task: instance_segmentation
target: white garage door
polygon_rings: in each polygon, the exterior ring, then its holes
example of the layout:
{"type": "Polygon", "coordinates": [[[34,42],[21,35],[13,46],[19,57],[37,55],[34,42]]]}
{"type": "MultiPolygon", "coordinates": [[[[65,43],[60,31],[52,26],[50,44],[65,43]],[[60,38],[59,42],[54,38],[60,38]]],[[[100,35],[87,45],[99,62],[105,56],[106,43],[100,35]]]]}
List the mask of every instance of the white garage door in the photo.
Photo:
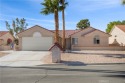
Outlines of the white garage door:
{"type": "Polygon", "coordinates": [[[52,45],[52,37],[23,37],[22,40],[22,50],[32,50],[30,51],[37,50],[48,50],[52,45]]]}

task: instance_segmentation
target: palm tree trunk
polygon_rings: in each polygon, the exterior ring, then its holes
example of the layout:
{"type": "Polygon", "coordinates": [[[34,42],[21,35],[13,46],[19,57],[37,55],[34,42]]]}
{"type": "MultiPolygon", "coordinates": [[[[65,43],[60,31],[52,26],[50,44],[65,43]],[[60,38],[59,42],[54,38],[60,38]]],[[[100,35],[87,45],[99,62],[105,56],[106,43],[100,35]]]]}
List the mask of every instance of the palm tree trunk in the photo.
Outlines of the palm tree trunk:
{"type": "MultiPolygon", "coordinates": [[[[64,12],[64,8],[62,11],[62,15],[63,27],[63,32],[62,43],[62,47],[65,51],[65,44],[66,46],[65,39],[65,18],[64,14],[65,16],[64,12]]],[[[62,1],[62,5],[64,5],[64,0],[62,1]]]]}
{"type": "Polygon", "coordinates": [[[59,41],[59,27],[58,14],[58,10],[56,8],[54,12],[55,24],[55,42],[58,43],[59,41]]]}

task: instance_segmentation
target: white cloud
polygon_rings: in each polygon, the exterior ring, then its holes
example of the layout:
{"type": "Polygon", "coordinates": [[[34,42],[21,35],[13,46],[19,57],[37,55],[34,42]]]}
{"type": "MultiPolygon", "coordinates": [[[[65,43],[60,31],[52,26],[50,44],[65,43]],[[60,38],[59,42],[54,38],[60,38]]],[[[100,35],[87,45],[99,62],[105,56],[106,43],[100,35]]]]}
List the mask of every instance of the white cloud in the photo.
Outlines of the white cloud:
{"type": "Polygon", "coordinates": [[[96,10],[109,8],[118,7],[120,4],[121,6],[120,1],[121,0],[83,0],[85,1],[79,0],[72,0],[74,1],[70,3],[75,5],[71,5],[71,8],[76,9],[82,11],[91,11],[96,10]],[[76,5],[76,3],[77,3],[77,4],[76,5]]]}
{"type": "MultiPolygon", "coordinates": [[[[46,23],[51,24],[49,23],[54,24],[54,19],[51,20],[50,18],[50,20],[42,19],[31,18],[18,16],[8,15],[0,14],[1,18],[1,19],[5,20],[9,20],[9,21],[14,19],[18,17],[19,18],[24,18],[28,21],[26,22],[33,23],[40,23],[41,22],[42,23],[46,23]]],[[[68,21],[65,23],[69,24],[73,24],[77,22],[72,21],[68,21]]],[[[60,20],[60,24],[62,24],[62,20],[60,20]]]]}
{"type": "Polygon", "coordinates": [[[42,22],[54,23],[54,20],[46,20],[42,19],[44,20],[39,19],[29,18],[26,17],[25,19],[32,21],[36,21],[39,22],[37,21],[42,22]]]}

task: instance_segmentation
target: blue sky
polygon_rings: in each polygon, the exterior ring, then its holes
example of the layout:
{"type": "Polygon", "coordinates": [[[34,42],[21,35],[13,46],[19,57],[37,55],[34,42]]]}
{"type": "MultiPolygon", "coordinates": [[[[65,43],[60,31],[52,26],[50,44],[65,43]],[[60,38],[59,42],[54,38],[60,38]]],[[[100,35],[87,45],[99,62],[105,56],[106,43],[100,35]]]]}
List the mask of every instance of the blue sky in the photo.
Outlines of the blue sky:
{"type": "MultiPolygon", "coordinates": [[[[99,29],[103,31],[105,31],[107,25],[110,21],[114,21],[121,20],[119,21],[125,20],[125,6],[121,5],[121,0],[67,0],[69,3],[66,10],[65,9],[66,25],[66,29],[76,29],[76,24],[82,19],[89,19],[92,27],[99,29]]],[[[45,28],[50,29],[54,29],[54,15],[52,14],[45,16],[47,15],[44,15],[40,14],[40,12],[43,7],[43,6],[39,4],[44,0],[0,0],[0,30],[7,30],[5,25],[5,21],[8,21],[11,25],[12,20],[13,20],[16,18],[24,18],[26,19],[29,26],[28,27],[28,28],[35,25],[39,25],[45,28]]],[[[61,12],[59,17],[60,23],[60,29],[62,29],[62,25],[61,12]]]]}

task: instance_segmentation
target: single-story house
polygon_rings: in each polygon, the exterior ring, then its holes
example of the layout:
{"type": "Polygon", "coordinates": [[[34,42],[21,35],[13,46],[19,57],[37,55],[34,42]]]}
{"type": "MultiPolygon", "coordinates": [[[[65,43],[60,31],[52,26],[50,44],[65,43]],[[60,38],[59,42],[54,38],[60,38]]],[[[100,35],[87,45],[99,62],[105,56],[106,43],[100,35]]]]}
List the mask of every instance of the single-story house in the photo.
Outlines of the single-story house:
{"type": "MultiPolygon", "coordinates": [[[[109,40],[108,39],[110,35],[104,32],[94,28],[90,27],[87,28],[82,30],[66,30],[66,35],[65,33],[66,40],[65,38],[66,42],[66,49],[70,49],[72,50],[76,48],[87,47],[97,47],[106,46],[110,45],[108,43],[109,40]]],[[[54,32],[53,30],[49,30],[37,25],[36,25],[32,27],[17,34],[17,35],[19,38],[19,49],[22,50],[47,50],[53,45],[54,41],[54,32]]],[[[61,46],[62,36],[62,30],[59,31],[59,37],[60,35],[59,42],[61,46]]]]}
{"type": "Polygon", "coordinates": [[[14,38],[9,31],[0,31],[0,45],[7,45],[14,41],[14,38]]]}
{"type": "Polygon", "coordinates": [[[10,44],[14,41],[14,38],[9,31],[0,31],[0,50],[10,50],[11,48],[10,44]]]}
{"type": "Polygon", "coordinates": [[[110,33],[111,37],[109,37],[109,44],[111,44],[115,41],[117,41],[117,43],[121,46],[125,46],[125,25],[115,25],[112,29],[110,33]]]}

